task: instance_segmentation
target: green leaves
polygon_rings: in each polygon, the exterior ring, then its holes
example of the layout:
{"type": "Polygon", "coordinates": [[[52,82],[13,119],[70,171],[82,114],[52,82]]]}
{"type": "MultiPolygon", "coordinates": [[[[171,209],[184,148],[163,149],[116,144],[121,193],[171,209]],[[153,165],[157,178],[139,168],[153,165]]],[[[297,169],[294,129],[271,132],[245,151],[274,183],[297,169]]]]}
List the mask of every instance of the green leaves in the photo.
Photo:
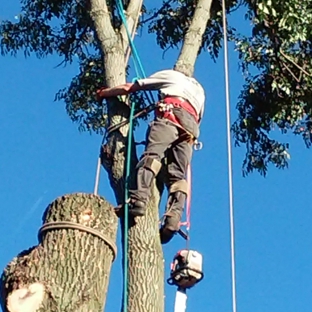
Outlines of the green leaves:
{"type": "Polygon", "coordinates": [[[18,21],[14,23],[10,21],[3,21],[0,25],[0,42],[1,54],[5,55],[9,53],[14,55],[20,50],[24,51],[25,56],[29,56],[33,52],[39,59],[50,54],[56,54],[62,57],[65,62],[72,62],[75,55],[85,52],[88,47],[97,48],[96,41],[91,40],[92,34],[92,23],[87,11],[88,5],[88,1],[84,0],[78,1],[58,0],[60,1],[44,0],[38,0],[34,1],[26,0],[22,0],[22,10],[18,17],[18,21]]]}
{"type": "Polygon", "coordinates": [[[275,9],[272,5],[272,0],[269,0],[265,1],[260,1],[257,3],[257,7],[260,15],[261,13],[263,16],[268,15],[273,15],[271,16],[276,17],[277,15],[277,13],[275,9]]]}
{"type": "Polygon", "coordinates": [[[282,134],[289,131],[302,135],[307,145],[311,146],[311,104],[312,90],[311,33],[312,18],[311,11],[312,7],[309,1],[273,1],[269,0],[258,2],[255,6],[251,0],[248,4],[248,15],[253,24],[251,37],[236,35],[236,45],[246,82],[238,103],[239,115],[232,128],[237,145],[244,143],[247,147],[243,170],[245,174],[257,170],[262,174],[266,174],[268,165],[272,164],[279,168],[286,168],[289,157],[288,145],[277,141],[270,138],[271,131],[279,129],[282,134]]]}
{"type": "MultiPolygon", "coordinates": [[[[96,101],[96,91],[105,85],[105,74],[103,70],[103,66],[101,57],[95,56],[84,57],[80,57],[79,65],[80,73],[72,79],[69,87],[63,89],[58,92],[54,99],[58,101],[63,100],[65,103],[67,112],[72,121],[79,123],[79,131],[88,131],[103,134],[107,125],[108,120],[107,107],[106,102],[100,103],[96,101]]],[[[130,103],[135,103],[135,113],[145,107],[147,102],[144,93],[138,93],[136,94],[132,94],[129,100],[130,103]]],[[[137,120],[134,125],[138,125],[137,120]]],[[[146,115],[143,119],[147,119],[146,115]]]]}
{"type": "Polygon", "coordinates": [[[68,114],[73,121],[79,123],[79,131],[94,131],[99,133],[103,133],[107,117],[106,106],[101,104],[96,101],[96,90],[103,86],[103,78],[104,76],[101,58],[94,56],[90,57],[81,57],[79,63],[80,69],[80,73],[75,77],[72,80],[69,87],[61,90],[56,94],[55,100],[64,100],[68,114]]]}
{"type": "MultiPolygon", "coordinates": [[[[149,33],[154,33],[156,36],[156,40],[161,49],[165,50],[171,48],[176,48],[180,46],[187,31],[190,25],[194,11],[196,7],[197,1],[191,0],[173,0],[169,1],[164,1],[162,8],[154,9],[146,12],[151,18],[145,18],[150,21],[148,28],[149,33]]],[[[220,1],[214,1],[211,8],[211,18],[204,33],[202,47],[200,52],[207,51],[215,61],[218,56],[219,51],[222,45],[223,32],[222,25],[222,9],[220,1]]],[[[225,2],[229,13],[232,9],[236,9],[241,4],[235,0],[230,0],[225,2]]],[[[228,28],[229,37],[231,37],[235,30],[231,27],[228,28]]]]}
{"type": "MultiPolygon", "coordinates": [[[[193,0],[189,0],[185,1],[166,1],[160,10],[154,20],[152,20],[148,28],[149,33],[155,33],[157,42],[161,49],[165,49],[169,47],[177,47],[181,43],[190,23],[192,14],[193,14],[195,7],[193,0]]],[[[148,13],[151,14],[154,12],[153,10],[148,13]]]]}
{"type": "MultiPolygon", "coordinates": [[[[243,173],[247,174],[255,170],[265,175],[270,164],[280,168],[286,167],[289,156],[287,143],[280,141],[281,136],[275,133],[278,129],[281,134],[289,132],[302,136],[307,146],[311,146],[312,142],[312,10],[311,1],[303,0],[263,0],[259,1],[247,0],[226,0],[226,9],[229,15],[242,6],[246,9],[237,12],[249,20],[251,27],[244,33],[239,33],[230,24],[227,28],[229,39],[235,42],[242,72],[246,80],[237,103],[238,116],[232,127],[235,143],[246,147],[246,155],[243,165],[243,173]]],[[[57,93],[56,100],[64,100],[69,117],[79,124],[80,130],[103,132],[106,124],[107,109],[105,101],[101,106],[95,99],[95,90],[104,84],[105,74],[103,67],[103,56],[90,14],[89,0],[21,0],[22,9],[16,21],[5,21],[0,24],[0,51],[2,55],[13,54],[23,51],[25,56],[33,54],[40,58],[53,54],[61,56],[65,65],[75,59],[79,66],[79,74],[71,80],[70,85],[57,93]]],[[[160,48],[164,50],[181,46],[183,38],[189,27],[197,2],[193,0],[166,0],[161,6],[143,7],[144,16],[140,23],[141,27],[147,26],[150,34],[154,34],[160,48]]],[[[211,9],[211,16],[204,34],[200,53],[208,51],[214,61],[218,58],[223,42],[222,14],[221,1],[214,0],[211,9]]],[[[121,22],[116,13],[116,1],[108,0],[107,5],[114,28],[117,34],[121,22]]],[[[137,102],[138,109],[144,106],[144,94],[137,94],[130,99],[137,102]]],[[[124,1],[125,9],[130,1],[124,1]]]]}

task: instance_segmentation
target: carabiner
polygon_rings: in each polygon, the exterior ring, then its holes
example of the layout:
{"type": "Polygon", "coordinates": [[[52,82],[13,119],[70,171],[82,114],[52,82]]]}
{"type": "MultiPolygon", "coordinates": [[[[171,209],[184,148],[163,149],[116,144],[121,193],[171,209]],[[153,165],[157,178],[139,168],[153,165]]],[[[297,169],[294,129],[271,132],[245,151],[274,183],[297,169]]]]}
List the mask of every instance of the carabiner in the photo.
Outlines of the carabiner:
{"type": "Polygon", "coordinates": [[[194,150],[196,150],[197,151],[202,149],[203,145],[203,143],[198,141],[199,140],[195,140],[194,143],[194,150]]]}

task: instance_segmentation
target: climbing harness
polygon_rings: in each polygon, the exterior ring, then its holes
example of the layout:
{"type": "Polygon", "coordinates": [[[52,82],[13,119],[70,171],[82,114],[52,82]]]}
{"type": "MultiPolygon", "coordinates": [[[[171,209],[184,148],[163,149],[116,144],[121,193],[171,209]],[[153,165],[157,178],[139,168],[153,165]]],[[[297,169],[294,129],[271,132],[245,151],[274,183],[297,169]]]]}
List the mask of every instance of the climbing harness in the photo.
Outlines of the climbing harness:
{"type": "MultiPolygon", "coordinates": [[[[156,108],[156,104],[150,104],[150,105],[145,108],[144,108],[135,114],[133,115],[132,120],[134,120],[139,117],[146,116],[156,108]]],[[[106,137],[113,132],[130,123],[130,119],[128,119],[116,124],[111,126],[107,128],[106,135],[106,137]]]]}
{"type": "MultiPolygon", "coordinates": [[[[159,102],[153,103],[134,114],[132,118],[133,120],[139,117],[147,116],[148,114],[157,109],[158,112],[172,114],[172,108],[175,107],[171,104],[164,103],[160,101],[159,102]]],[[[173,145],[185,140],[189,140],[193,142],[194,151],[195,150],[201,150],[203,146],[202,142],[199,142],[198,139],[193,138],[193,135],[186,130],[187,129],[182,128],[184,133],[174,142],[173,141],[173,145]]],[[[106,135],[105,136],[107,137],[113,132],[130,123],[130,119],[128,119],[116,124],[108,127],[106,131],[106,135]]]]}

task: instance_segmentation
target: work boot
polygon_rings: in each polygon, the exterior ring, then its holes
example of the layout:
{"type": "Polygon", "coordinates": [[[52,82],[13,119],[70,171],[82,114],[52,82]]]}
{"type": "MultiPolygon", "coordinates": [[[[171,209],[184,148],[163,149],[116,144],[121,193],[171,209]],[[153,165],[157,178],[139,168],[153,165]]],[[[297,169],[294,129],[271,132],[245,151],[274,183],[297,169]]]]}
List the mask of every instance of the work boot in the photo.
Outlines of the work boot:
{"type": "Polygon", "coordinates": [[[163,225],[161,227],[159,232],[160,236],[161,244],[165,244],[168,243],[179,230],[180,228],[179,223],[180,223],[182,211],[171,211],[167,213],[166,213],[163,225]]]}
{"type": "Polygon", "coordinates": [[[164,220],[162,225],[160,229],[160,239],[162,244],[167,244],[180,229],[180,221],[183,213],[185,200],[186,198],[186,193],[179,191],[169,194],[167,202],[167,207],[164,220]]]}
{"type": "Polygon", "coordinates": [[[130,198],[129,205],[129,215],[130,213],[133,217],[140,216],[144,216],[146,211],[146,204],[143,200],[132,198],[130,198]]]}
{"type": "Polygon", "coordinates": [[[129,198],[126,202],[126,203],[121,204],[116,207],[115,208],[116,215],[120,218],[122,218],[124,215],[124,210],[127,203],[128,205],[128,215],[134,217],[139,216],[143,216],[145,213],[146,205],[144,201],[142,200],[137,199],[133,198],[129,198]]]}

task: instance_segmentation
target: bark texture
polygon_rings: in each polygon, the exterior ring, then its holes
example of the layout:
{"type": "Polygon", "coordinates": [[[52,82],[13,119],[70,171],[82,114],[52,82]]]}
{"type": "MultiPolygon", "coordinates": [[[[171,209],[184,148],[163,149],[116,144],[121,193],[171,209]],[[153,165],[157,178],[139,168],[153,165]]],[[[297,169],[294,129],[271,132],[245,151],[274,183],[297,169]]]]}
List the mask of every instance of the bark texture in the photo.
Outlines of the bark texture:
{"type": "Polygon", "coordinates": [[[137,224],[129,229],[129,283],[128,287],[129,295],[128,312],[164,312],[164,264],[162,247],[160,242],[158,222],[159,218],[158,206],[160,195],[158,188],[154,185],[151,198],[147,208],[147,212],[146,216],[136,219],[137,224]]]}
{"type": "MultiPolygon", "coordinates": [[[[126,82],[126,67],[123,47],[122,38],[118,30],[114,30],[112,26],[107,6],[105,0],[91,0],[91,9],[90,14],[94,22],[96,33],[101,44],[103,55],[103,63],[105,75],[103,81],[103,85],[110,87],[116,86],[126,82]]],[[[108,174],[110,183],[114,191],[118,204],[122,203],[124,188],[124,167],[128,128],[128,125],[121,128],[120,131],[116,131],[110,135],[103,151],[102,163],[108,174]]],[[[109,125],[115,125],[125,120],[129,115],[129,109],[125,104],[120,103],[115,99],[108,102],[108,117],[109,125]]]]}
{"type": "Polygon", "coordinates": [[[104,58],[103,61],[105,75],[104,80],[105,85],[109,87],[118,85],[125,82],[126,73],[125,72],[126,67],[124,63],[124,56],[123,52],[122,43],[119,36],[118,36],[111,23],[110,14],[105,0],[90,0],[91,7],[90,14],[93,21],[97,36],[100,42],[104,58]]]}
{"type": "Polygon", "coordinates": [[[3,272],[0,285],[1,291],[1,304],[4,312],[49,312],[102,312],[104,307],[112,262],[114,258],[114,243],[116,238],[117,218],[111,205],[102,198],[92,194],[77,193],[60,197],[48,206],[43,217],[43,230],[39,232],[39,244],[32,248],[21,253],[9,263],[3,272]],[[78,225],[82,229],[73,229],[78,225]]]}
{"type": "Polygon", "coordinates": [[[194,68],[195,64],[198,54],[200,48],[202,44],[202,38],[206,28],[208,21],[210,17],[210,11],[213,0],[199,0],[196,7],[190,26],[185,36],[181,50],[177,61],[174,68],[179,71],[180,71],[189,76],[193,76],[194,68]]]}

